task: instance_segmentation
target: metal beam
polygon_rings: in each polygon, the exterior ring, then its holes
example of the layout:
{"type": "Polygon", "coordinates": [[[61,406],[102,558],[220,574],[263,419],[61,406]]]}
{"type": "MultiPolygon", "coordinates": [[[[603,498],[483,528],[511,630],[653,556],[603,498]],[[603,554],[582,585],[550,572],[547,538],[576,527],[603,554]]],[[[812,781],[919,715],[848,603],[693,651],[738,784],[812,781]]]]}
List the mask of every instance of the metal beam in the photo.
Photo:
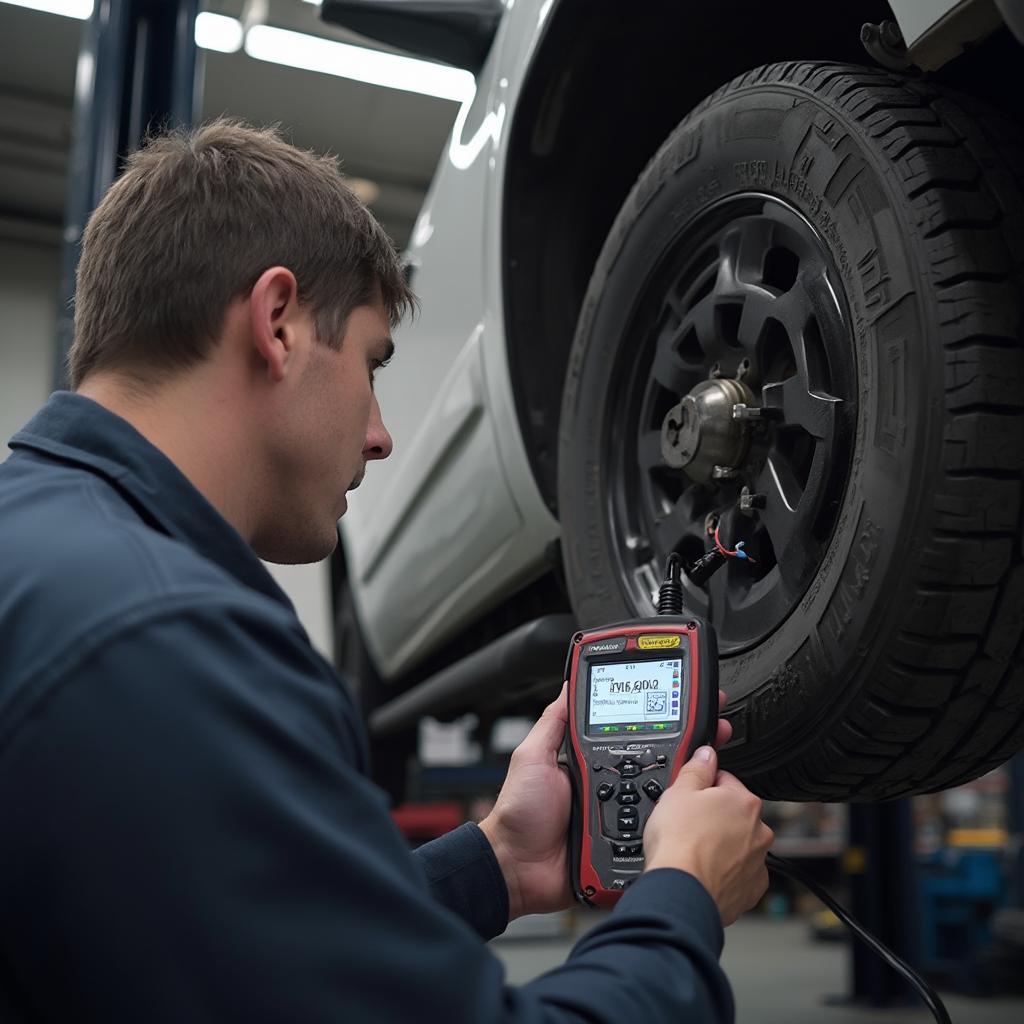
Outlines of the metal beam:
{"type": "Polygon", "coordinates": [[[554,696],[560,683],[568,641],[577,628],[574,618],[566,614],[551,614],[526,623],[417,685],[376,710],[370,715],[369,728],[373,738],[385,737],[413,727],[422,716],[457,713],[462,710],[498,709],[526,696],[541,694],[554,696]]]}
{"type": "Polygon", "coordinates": [[[84,27],[76,74],[69,176],[62,250],[54,383],[57,388],[66,386],[66,361],[73,337],[73,296],[82,234],[88,218],[117,174],[119,162],[141,143],[148,131],[161,127],[194,124],[201,104],[201,67],[194,38],[195,22],[200,0],[97,0],[90,20],[84,27]]]}

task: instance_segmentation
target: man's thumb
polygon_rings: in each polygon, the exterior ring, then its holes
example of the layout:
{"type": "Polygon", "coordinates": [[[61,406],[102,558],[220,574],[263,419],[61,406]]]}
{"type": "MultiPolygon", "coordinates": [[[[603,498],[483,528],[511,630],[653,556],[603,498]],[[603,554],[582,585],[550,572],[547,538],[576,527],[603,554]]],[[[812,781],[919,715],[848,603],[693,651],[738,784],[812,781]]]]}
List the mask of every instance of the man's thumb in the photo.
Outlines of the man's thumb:
{"type": "Polygon", "coordinates": [[[544,760],[557,755],[565,734],[567,711],[565,697],[567,684],[563,684],[559,696],[545,708],[541,716],[517,749],[519,761],[540,759],[544,760]]]}
{"type": "Polygon", "coordinates": [[[685,789],[698,790],[709,788],[714,784],[717,770],[717,756],[715,750],[710,746],[702,746],[696,751],[691,759],[681,770],[675,784],[680,785],[685,789]]]}

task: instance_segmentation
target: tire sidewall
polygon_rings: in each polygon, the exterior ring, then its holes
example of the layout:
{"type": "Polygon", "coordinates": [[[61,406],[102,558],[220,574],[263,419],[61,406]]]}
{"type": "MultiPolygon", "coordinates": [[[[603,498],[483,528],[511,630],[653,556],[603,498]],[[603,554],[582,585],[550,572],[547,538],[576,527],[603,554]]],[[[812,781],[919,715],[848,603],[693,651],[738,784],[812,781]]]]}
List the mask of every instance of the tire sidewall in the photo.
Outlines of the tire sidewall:
{"type": "Polygon", "coordinates": [[[845,293],[858,385],[858,413],[847,487],[838,521],[814,581],[783,624],[755,648],[721,661],[720,675],[735,733],[726,761],[760,770],[779,762],[846,706],[872,671],[899,617],[890,613],[911,591],[916,548],[912,542],[938,465],[942,436],[942,366],[929,352],[935,314],[919,296],[921,263],[915,254],[915,230],[890,164],[841,112],[808,90],[782,83],[723,91],[683,122],[645,171],[612,228],[584,301],[566,377],[559,441],[559,504],[568,584],[582,627],[636,615],[621,583],[605,508],[611,480],[603,457],[615,367],[639,298],[662,256],[678,242],[697,215],[728,196],[756,192],[784,200],[804,216],[825,243],[845,293]],[[756,107],[777,130],[759,136],[748,112],[756,107]],[[850,159],[863,165],[841,193],[828,183],[851,172],[850,159]],[[837,171],[839,149],[848,163],[837,171]]]}

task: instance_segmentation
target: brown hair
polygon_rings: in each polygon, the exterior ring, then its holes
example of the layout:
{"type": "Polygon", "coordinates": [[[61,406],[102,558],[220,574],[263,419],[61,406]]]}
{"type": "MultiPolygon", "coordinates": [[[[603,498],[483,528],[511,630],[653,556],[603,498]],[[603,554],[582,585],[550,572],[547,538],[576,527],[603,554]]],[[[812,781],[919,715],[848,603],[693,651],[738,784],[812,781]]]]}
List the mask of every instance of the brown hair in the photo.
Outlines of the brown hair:
{"type": "Polygon", "coordinates": [[[77,387],[88,373],[113,368],[147,384],[204,360],[218,335],[230,301],[249,292],[263,271],[278,264],[289,268],[296,277],[300,302],[311,310],[319,342],[338,348],[351,310],[372,301],[378,287],[393,327],[414,307],[415,300],[404,279],[395,248],[372,214],[343,182],[336,160],[298,149],[282,140],[274,129],[256,129],[238,121],[219,119],[192,131],[181,130],[154,137],[128,158],[124,173],[109,189],[86,226],[77,273],[74,340],[69,357],[70,386],[77,387]]]}

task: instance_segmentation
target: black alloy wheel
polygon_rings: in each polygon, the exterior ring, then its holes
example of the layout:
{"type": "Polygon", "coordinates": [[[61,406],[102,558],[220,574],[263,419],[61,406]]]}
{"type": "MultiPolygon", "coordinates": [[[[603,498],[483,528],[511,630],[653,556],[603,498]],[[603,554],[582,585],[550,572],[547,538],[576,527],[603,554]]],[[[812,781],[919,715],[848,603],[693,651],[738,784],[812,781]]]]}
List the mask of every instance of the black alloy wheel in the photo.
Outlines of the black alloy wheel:
{"type": "Polygon", "coordinates": [[[686,603],[715,624],[720,647],[719,675],[734,733],[722,762],[762,796],[778,799],[875,800],[943,788],[982,775],[1024,747],[1024,143],[1019,124],[967,98],[881,70],[803,61],[758,68],[718,90],[681,123],[642,173],[609,232],[584,298],[567,367],[559,429],[558,503],[567,586],[583,628],[653,614],[652,597],[669,551],[691,562],[718,541],[752,557],[731,559],[704,587],[687,582],[686,603]]]}
{"type": "Polygon", "coordinates": [[[715,623],[723,655],[751,647],[766,638],[792,610],[814,578],[836,522],[849,469],[857,401],[849,319],[837,273],[827,249],[812,225],[787,203],[765,195],[741,193],[713,205],[680,233],[677,244],[666,249],[637,305],[615,381],[605,458],[613,468],[608,520],[634,608],[653,612],[667,554],[675,551],[691,564],[711,546],[716,525],[723,545],[742,543],[750,559],[732,559],[713,577],[708,591],[687,582],[687,606],[715,623]]]}

